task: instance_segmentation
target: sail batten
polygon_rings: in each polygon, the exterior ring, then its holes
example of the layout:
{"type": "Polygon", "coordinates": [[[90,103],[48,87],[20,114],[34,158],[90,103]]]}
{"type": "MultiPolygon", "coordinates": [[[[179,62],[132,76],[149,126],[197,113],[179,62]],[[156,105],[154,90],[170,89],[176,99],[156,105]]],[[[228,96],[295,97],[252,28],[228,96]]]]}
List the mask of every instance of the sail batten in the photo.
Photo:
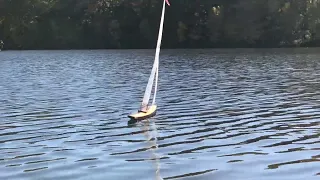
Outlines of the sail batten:
{"type": "Polygon", "coordinates": [[[162,36],[163,29],[164,17],[165,10],[166,0],[163,0],[163,5],[161,18],[160,23],[159,32],[158,37],[157,44],[153,66],[148,82],[143,99],[142,101],[140,110],[145,112],[149,103],[150,98],[152,89],[152,85],[154,84],[154,80],[155,80],[155,84],[154,95],[153,99],[152,104],[155,104],[156,95],[158,83],[158,75],[159,57],[161,44],[162,36]]]}

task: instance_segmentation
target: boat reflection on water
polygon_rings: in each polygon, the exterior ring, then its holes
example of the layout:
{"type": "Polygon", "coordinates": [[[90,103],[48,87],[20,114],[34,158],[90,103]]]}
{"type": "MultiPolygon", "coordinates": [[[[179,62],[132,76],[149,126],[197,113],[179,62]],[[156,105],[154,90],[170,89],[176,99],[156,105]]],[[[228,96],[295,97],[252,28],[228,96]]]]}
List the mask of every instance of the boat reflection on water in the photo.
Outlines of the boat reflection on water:
{"type": "MultiPolygon", "coordinates": [[[[160,173],[160,157],[156,152],[156,151],[158,148],[157,140],[158,134],[157,128],[155,122],[152,120],[146,119],[148,120],[140,121],[139,122],[139,126],[143,132],[144,136],[145,136],[147,141],[150,146],[149,145],[148,149],[151,153],[151,156],[150,161],[151,159],[154,163],[155,169],[155,175],[156,175],[155,179],[158,180],[163,180],[160,173]]],[[[136,125],[137,121],[131,120],[127,123],[130,125],[136,125]]]]}

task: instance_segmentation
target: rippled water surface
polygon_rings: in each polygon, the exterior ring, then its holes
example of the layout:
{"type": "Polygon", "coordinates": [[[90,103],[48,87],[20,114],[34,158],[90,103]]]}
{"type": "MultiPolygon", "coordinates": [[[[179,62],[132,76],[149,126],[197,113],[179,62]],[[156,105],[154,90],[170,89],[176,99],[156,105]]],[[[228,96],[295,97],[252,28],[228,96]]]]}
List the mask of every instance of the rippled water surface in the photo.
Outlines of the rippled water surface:
{"type": "Polygon", "coordinates": [[[125,180],[129,178],[142,180],[161,179],[249,180],[253,179],[273,180],[320,179],[320,53],[319,49],[262,49],[258,50],[249,49],[245,50],[162,50],[159,73],[158,114],[148,120],[128,125],[127,115],[137,110],[144,92],[153,61],[154,50],[44,51],[4,51],[0,53],[0,180],[33,179],[78,179],[104,180],[109,179],[125,180]]]}

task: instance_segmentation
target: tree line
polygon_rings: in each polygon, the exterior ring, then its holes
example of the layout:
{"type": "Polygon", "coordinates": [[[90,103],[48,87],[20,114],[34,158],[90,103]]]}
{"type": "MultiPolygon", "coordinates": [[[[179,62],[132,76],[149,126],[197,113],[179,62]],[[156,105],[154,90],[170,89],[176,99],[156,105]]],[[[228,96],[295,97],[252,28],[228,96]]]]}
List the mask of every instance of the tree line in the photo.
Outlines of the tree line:
{"type": "MultiPolygon", "coordinates": [[[[88,49],[111,48],[154,48],[156,44],[163,0],[157,0],[0,0],[0,40],[4,41],[6,49],[88,49]]],[[[214,0],[169,0],[171,5],[166,7],[166,11],[162,44],[162,48],[199,48],[232,47],[279,47],[302,46],[320,46],[320,0],[214,0]]]]}

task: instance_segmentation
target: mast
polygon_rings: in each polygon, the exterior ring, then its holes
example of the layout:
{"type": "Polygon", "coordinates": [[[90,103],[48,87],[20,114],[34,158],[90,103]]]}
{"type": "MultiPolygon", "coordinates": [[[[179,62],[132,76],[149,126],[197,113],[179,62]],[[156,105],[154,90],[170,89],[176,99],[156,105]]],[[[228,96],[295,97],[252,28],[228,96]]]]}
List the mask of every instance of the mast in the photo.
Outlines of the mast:
{"type": "Polygon", "coordinates": [[[157,45],[155,55],[155,57],[152,70],[151,69],[151,74],[149,78],[148,82],[140,109],[142,111],[146,111],[149,101],[152,89],[152,87],[154,79],[155,77],[155,87],[153,100],[152,104],[156,103],[155,102],[156,94],[157,90],[158,72],[159,60],[159,56],[161,44],[163,28],[164,19],[165,7],[166,0],[163,0],[162,16],[161,17],[160,26],[158,36],[157,45]]]}

